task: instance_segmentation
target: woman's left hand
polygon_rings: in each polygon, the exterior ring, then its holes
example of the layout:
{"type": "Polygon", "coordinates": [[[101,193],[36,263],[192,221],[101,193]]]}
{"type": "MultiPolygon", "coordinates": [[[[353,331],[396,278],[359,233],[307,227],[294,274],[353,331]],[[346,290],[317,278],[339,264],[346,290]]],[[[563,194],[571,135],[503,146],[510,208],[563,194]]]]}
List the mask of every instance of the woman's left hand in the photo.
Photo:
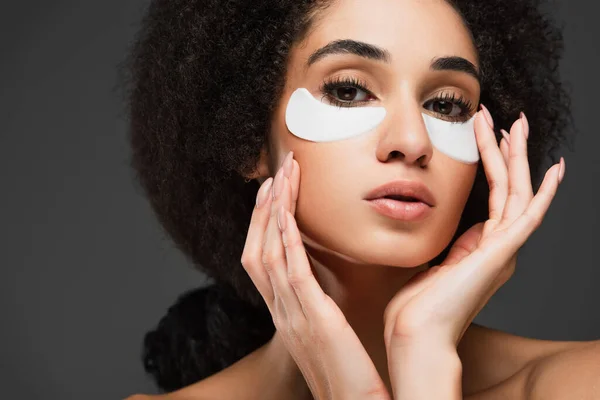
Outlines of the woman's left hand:
{"type": "Polygon", "coordinates": [[[498,146],[493,129],[493,122],[480,111],[475,121],[475,135],[490,189],[489,204],[489,219],[470,228],[453,245],[446,259],[440,264],[417,274],[395,295],[386,308],[384,315],[384,331],[390,374],[394,382],[394,363],[399,361],[394,358],[394,351],[417,344],[456,351],[457,346],[470,323],[492,296],[514,273],[517,252],[530,236],[540,225],[555,195],[564,171],[564,160],[548,169],[537,193],[533,196],[527,153],[527,139],[529,128],[525,115],[516,121],[511,128],[509,143],[504,139],[498,146]]]}

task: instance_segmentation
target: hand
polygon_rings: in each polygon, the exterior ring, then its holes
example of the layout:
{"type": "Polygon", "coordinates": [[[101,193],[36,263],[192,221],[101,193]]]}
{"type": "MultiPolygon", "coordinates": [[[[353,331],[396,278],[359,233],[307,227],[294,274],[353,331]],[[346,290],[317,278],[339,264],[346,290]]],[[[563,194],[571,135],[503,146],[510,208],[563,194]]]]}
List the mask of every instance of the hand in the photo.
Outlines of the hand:
{"type": "Polygon", "coordinates": [[[527,153],[527,139],[529,127],[524,115],[512,125],[509,142],[503,139],[498,148],[492,126],[480,112],[475,121],[475,134],[490,188],[489,207],[489,219],[484,223],[476,224],[457,240],[442,263],[416,275],[395,295],[386,308],[384,315],[385,328],[384,332],[393,388],[394,384],[393,366],[398,362],[393,352],[420,343],[430,343],[438,348],[455,349],[471,322],[492,296],[514,273],[517,251],[540,225],[554,197],[564,170],[564,160],[553,166],[547,171],[537,194],[533,196],[527,153]]]}
{"type": "Polygon", "coordinates": [[[264,182],[258,192],[257,206],[253,212],[241,260],[242,264],[265,301],[273,318],[274,324],[286,347],[300,369],[315,399],[355,399],[390,400],[389,394],[371,359],[336,303],[323,291],[314,276],[294,217],[300,178],[299,166],[290,151],[271,186],[272,178],[264,182]],[[278,194],[273,200],[272,192],[278,194]]]}

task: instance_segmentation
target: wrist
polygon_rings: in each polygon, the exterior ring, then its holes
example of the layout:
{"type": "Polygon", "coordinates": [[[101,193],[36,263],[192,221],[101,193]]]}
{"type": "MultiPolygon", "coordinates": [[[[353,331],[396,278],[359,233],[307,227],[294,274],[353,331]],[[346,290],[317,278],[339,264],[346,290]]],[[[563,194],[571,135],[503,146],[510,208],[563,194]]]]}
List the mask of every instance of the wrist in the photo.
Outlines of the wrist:
{"type": "Polygon", "coordinates": [[[422,400],[426,399],[457,400],[462,399],[462,363],[455,348],[416,342],[412,345],[404,345],[396,349],[392,359],[396,361],[389,366],[395,400],[422,400]]]}

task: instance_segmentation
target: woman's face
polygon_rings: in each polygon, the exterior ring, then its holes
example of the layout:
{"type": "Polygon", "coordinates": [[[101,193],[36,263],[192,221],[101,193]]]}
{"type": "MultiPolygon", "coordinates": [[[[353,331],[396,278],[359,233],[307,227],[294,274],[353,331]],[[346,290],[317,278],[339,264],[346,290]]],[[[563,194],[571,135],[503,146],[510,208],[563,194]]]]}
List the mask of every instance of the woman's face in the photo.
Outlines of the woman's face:
{"type": "Polygon", "coordinates": [[[447,121],[466,121],[476,114],[480,89],[478,81],[471,73],[430,66],[436,59],[450,56],[463,58],[478,68],[477,54],[468,31],[454,9],[443,0],[340,0],[322,14],[305,40],[294,47],[290,53],[285,90],[273,118],[269,152],[271,165],[278,167],[289,150],[293,150],[301,171],[301,179],[296,217],[304,238],[322,247],[360,262],[405,267],[418,266],[432,259],[446,247],[454,234],[474,181],[477,165],[464,163],[447,156],[432,145],[424,123],[422,113],[447,121]],[[289,132],[285,119],[286,106],[291,95],[297,88],[306,88],[316,99],[336,106],[336,101],[359,107],[377,106],[386,108],[386,117],[373,131],[351,138],[330,142],[315,142],[302,139],[289,132]],[[410,221],[393,219],[376,212],[365,198],[370,191],[392,180],[421,181],[432,192],[436,202],[426,217],[410,221]],[[324,55],[309,66],[307,62],[314,52],[336,40],[353,40],[381,48],[388,53],[389,59],[385,61],[362,57],[351,52],[324,55]],[[326,92],[320,90],[324,82],[347,81],[355,81],[368,88],[368,92],[346,83],[326,92]]]}

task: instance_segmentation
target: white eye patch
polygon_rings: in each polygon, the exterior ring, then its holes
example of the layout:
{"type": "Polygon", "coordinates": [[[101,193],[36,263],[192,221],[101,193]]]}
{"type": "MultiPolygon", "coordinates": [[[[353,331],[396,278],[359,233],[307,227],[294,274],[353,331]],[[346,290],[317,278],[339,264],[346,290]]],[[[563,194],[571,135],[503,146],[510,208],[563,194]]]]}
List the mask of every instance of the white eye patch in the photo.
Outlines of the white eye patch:
{"type": "Polygon", "coordinates": [[[431,116],[427,114],[422,113],[426,128],[432,144],[441,152],[449,157],[461,162],[469,164],[478,162],[479,158],[479,154],[474,129],[474,124],[475,116],[464,122],[451,122],[442,120],[431,116]]]}
{"type": "Polygon", "coordinates": [[[380,124],[386,116],[386,110],[382,107],[338,107],[326,104],[318,100],[305,88],[298,88],[291,96],[286,111],[286,123],[290,132],[303,139],[316,142],[326,142],[342,140],[357,136],[371,130],[380,124]]]}
{"type": "MultiPolygon", "coordinates": [[[[339,107],[327,104],[317,100],[306,88],[300,88],[293,92],[288,103],[285,116],[286,124],[291,133],[300,138],[315,142],[328,142],[348,139],[369,132],[378,126],[384,119],[386,115],[385,107],[339,107]]],[[[474,131],[474,117],[463,123],[458,123],[446,121],[422,113],[426,128],[432,144],[441,152],[458,161],[466,163],[475,163],[480,159],[474,131]]]]}

